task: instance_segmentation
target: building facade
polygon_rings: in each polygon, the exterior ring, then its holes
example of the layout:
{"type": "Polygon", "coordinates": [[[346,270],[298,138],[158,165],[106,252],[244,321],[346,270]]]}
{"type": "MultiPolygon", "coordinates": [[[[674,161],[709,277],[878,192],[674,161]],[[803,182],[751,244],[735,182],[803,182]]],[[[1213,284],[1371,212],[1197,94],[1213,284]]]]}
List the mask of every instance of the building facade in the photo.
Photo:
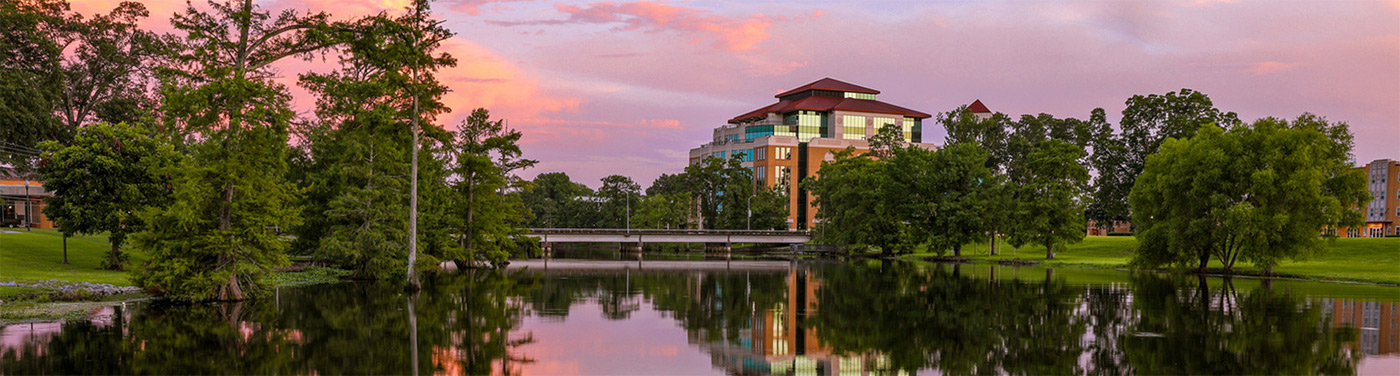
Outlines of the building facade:
{"type": "Polygon", "coordinates": [[[1381,159],[1357,168],[1366,174],[1367,188],[1370,194],[1370,202],[1361,210],[1365,216],[1365,224],[1359,227],[1343,228],[1339,229],[1337,235],[1341,237],[1371,237],[1400,236],[1400,226],[1396,226],[1400,219],[1400,162],[1388,159],[1381,159]]]}
{"type": "Polygon", "coordinates": [[[17,174],[10,170],[0,168],[0,227],[19,227],[54,228],[54,223],[43,212],[45,198],[52,197],[52,193],[45,190],[42,182],[35,180],[33,176],[17,174]]]}
{"type": "MultiPolygon", "coordinates": [[[[810,229],[816,218],[816,210],[810,194],[799,188],[798,184],[803,177],[816,176],[823,161],[833,161],[835,153],[853,147],[859,154],[869,150],[868,139],[886,125],[898,125],[906,141],[913,145],[932,149],[938,147],[924,139],[924,121],[932,115],[876,100],[879,91],[829,78],[825,78],[776,95],[778,102],[729,119],[727,124],[714,129],[712,141],[689,151],[689,164],[698,164],[708,157],[741,159],[744,167],[752,168],[757,185],[768,188],[777,187],[789,196],[788,229],[810,229]]],[[[975,102],[981,111],[968,107],[980,116],[991,116],[981,102],[975,102]]]]}

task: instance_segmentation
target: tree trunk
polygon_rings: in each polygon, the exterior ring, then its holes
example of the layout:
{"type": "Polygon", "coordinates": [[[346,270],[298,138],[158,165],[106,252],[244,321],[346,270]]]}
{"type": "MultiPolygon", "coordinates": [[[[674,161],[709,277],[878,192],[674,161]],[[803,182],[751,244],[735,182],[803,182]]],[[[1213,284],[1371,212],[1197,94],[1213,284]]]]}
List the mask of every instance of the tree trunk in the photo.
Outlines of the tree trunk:
{"type": "MultiPolygon", "coordinates": [[[[109,255],[110,261],[109,269],[119,271],[123,269],[120,259],[120,247],[121,243],[117,241],[111,241],[110,243],[111,247],[109,255]]],[[[65,264],[66,262],[66,237],[65,239],[65,264]]]]}
{"type": "Polygon", "coordinates": [[[238,301],[245,300],[246,297],[240,286],[237,273],[236,272],[230,274],[227,284],[221,287],[218,294],[218,300],[223,301],[238,301]]]}
{"type": "Polygon", "coordinates": [[[418,144],[419,140],[418,113],[418,98],[414,96],[414,110],[412,124],[412,131],[410,189],[410,207],[409,230],[409,252],[407,274],[408,290],[413,291],[418,291],[422,288],[416,271],[417,237],[418,191],[418,144]]]}
{"type": "Polygon", "coordinates": [[[953,246],[953,249],[955,257],[961,257],[961,244],[957,244],[953,246]]]}
{"type": "Polygon", "coordinates": [[[1055,253],[1054,255],[1053,248],[1053,242],[1048,242],[1046,243],[1047,251],[1046,258],[1047,260],[1054,259],[1055,253]]]}
{"type": "Polygon", "coordinates": [[[69,236],[65,233],[63,237],[63,264],[69,264],[68,257],[68,253],[67,240],[69,236]]]}
{"type": "Polygon", "coordinates": [[[1203,273],[1207,271],[1208,264],[1210,259],[1210,255],[1209,251],[1203,251],[1200,255],[1200,262],[1199,266],[1198,271],[1203,273]]]}

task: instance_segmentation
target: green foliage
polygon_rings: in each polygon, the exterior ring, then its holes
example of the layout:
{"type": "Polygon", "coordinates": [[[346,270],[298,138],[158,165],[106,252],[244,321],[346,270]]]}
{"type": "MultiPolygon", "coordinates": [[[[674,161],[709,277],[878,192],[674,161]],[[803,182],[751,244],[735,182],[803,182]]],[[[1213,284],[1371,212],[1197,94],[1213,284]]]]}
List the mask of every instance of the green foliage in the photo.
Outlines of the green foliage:
{"type": "Polygon", "coordinates": [[[632,224],[635,228],[664,229],[676,229],[685,228],[689,221],[689,216],[693,202],[688,194],[681,192],[667,194],[661,193],[649,194],[643,197],[638,207],[634,209],[632,224]]]}
{"type": "Polygon", "coordinates": [[[646,195],[652,195],[671,194],[688,192],[686,177],[684,174],[667,174],[663,173],[655,179],[651,185],[646,190],[646,195]]]}
{"type": "Polygon", "coordinates": [[[588,215],[598,210],[595,203],[582,200],[581,198],[593,196],[593,191],[585,185],[572,181],[565,172],[551,172],[537,175],[522,196],[522,200],[525,206],[534,215],[529,226],[541,228],[586,228],[595,227],[596,218],[588,215]]]}
{"type": "MultiPolygon", "coordinates": [[[[430,119],[448,110],[438,100],[447,88],[424,73],[455,64],[451,56],[430,56],[431,50],[420,51],[405,36],[421,32],[412,28],[416,15],[393,17],[379,13],[339,27],[330,39],[346,47],[339,71],[325,74],[302,74],[300,83],[318,95],[317,114],[324,125],[308,129],[310,157],[304,182],[309,188],[305,225],[298,227],[297,248],[355,271],[355,278],[392,279],[405,274],[408,267],[409,231],[409,197],[414,129],[403,120],[418,117],[430,119]],[[411,64],[421,72],[415,77],[408,72],[411,64]]],[[[446,226],[452,193],[446,185],[446,160],[452,135],[427,121],[421,127],[428,136],[421,141],[427,158],[419,158],[419,195],[427,204],[422,217],[435,230],[419,235],[434,255],[454,253],[458,245],[447,240],[446,226]]],[[[431,28],[425,33],[432,38],[447,38],[445,29],[431,28]]]]}
{"type": "Polygon", "coordinates": [[[888,160],[876,159],[869,155],[854,155],[854,148],[837,153],[833,161],[823,162],[820,177],[803,179],[803,187],[817,197],[813,200],[818,207],[817,217],[822,220],[821,227],[818,231],[826,241],[858,249],[867,246],[878,248],[887,256],[897,252],[902,253],[912,249],[910,230],[900,217],[908,190],[907,185],[890,179],[892,169],[897,168],[888,160]]]}
{"type": "Polygon", "coordinates": [[[40,141],[62,139],[65,133],[55,111],[61,101],[63,83],[62,64],[64,42],[58,38],[71,35],[72,24],[76,22],[68,13],[69,5],[63,0],[41,0],[37,1],[0,1],[0,115],[0,163],[10,164],[23,171],[29,169],[38,156],[33,150],[40,141]]]}
{"type": "Polygon", "coordinates": [[[519,248],[515,237],[523,237],[529,213],[514,182],[513,171],[533,166],[537,161],[522,158],[518,143],[521,137],[520,131],[508,128],[503,120],[491,121],[487,109],[476,109],[458,128],[453,174],[459,179],[454,185],[457,202],[453,215],[459,226],[456,230],[463,254],[442,254],[443,258],[453,260],[463,264],[482,262],[500,266],[509,255],[509,248],[519,248]]]}
{"type": "Polygon", "coordinates": [[[986,119],[980,119],[974,114],[967,111],[967,106],[962,106],[954,110],[939,114],[938,121],[946,129],[945,145],[969,143],[979,145],[988,155],[986,165],[995,172],[1001,171],[1008,161],[1008,146],[1009,138],[1008,131],[1011,127],[1012,120],[1004,114],[996,113],[986,119]]]}
{"type": "Polygon", "coordinates": [[[620,175],[610,175],[601,179],[601,185],[594,196],[599,202],[599,209],[596,214],[597,222],[595,226],[601,228],[623,228],[629,225],[631,213],[639,208],[642,197],[640,186],[628,177],[620,175]]]}
{"type": "Polygon", "coordinates": [[[1081,147],[1059,140],[1040,141],[1023,159],[1014,164],[1011,173],[1011,196],[1014,204],[1009,216],[1014,226],[1008,226],[1009,243],[1017,247],[1030,243],[1046,245],[1048,259],[1053,259],[1055,246],[1080,242],[1086,233],[1084,214],[1089,177],[1087,169],[1078,162],[1086,155],[1081,147]]]}
{"type": "Polygon", "coordinates": [[[46,188],[55,192],[55,196],[46,200],[45,213],[66,235],[107,233],[112,248],[104,263],[104,269],[120,270],[127,258],[121,251],[127,235],[144,229],[145,225],[136,214],[145,209],[164,207],[170,203],[170,178],[160,173],[179,163],[180,157],[170,145],[158,142],[135,125],[102,123],[80,128],[72,143],[65,147],[51,140],[40,145],[49,157],[40,170],[46,188]]]}
{"type": "Polygon", "coordinates": [[[170,23],[185,35],[180,47],[168,57],[177,64],[162,70],[167,83],[162,89],[164,126],[189,133],[198,143],[190,147],[191,158],[164,172],[172,177],[175,201],[169,208],[146,210],[140,218],[151,227],[133,236],[134,244],[152,257],[132,278],[145,289],[179,300],[241,300],[269,290],[262,277],[273,267],[286,265],[285,242],[276,232],[295,227],[300,220],[298,202],[300,190],[285,180],[289,151],[287,130],[294,114],[289,105],[290,96],[284,87],[272,80],[271,64],[290,56],[308,57],[332,42],[325,33],[326,16],[282,12],[275,18],[246,0],[240,3],[211,3],[212,13],[191,7],[173,17],[170,23]]]}
{"type": "Polygon", "coordinates": [[[774,189],[759,189],[751,169],[743,167],[740,158],[736,157],[725,160],[709,157],[696,164],[687,166],[683,175],[688,182],[689,194],[698,203],[701,226],[706,229],[787,229],[788,193],[782,185],[775,185],[774,189]]]}
{"type": "Polygon", "coordinates": [[[1345,123],[1331,123],[1309,113],[1291,121],[1268,118],[1227,130],[1207,125],[1192,139],[1169,140],[1149,160],[1130,197],[1140,244],[1135,262],[1143,266],[1192,265],[1204,269],[1213,256],[1229,271],[1240,260],[1248,260],[1268,271],[1283,258],[1297,259],[1322,250],[1326,241],[1319,234],[1333,234],[1338,227],[1359,225],[1363,218],[1359,210],[1368,200],[1363,172],[1350,169],[1352,139],[1345,123]]]}
{"type": "Polygon", "coordinates": [[[955,143],[937,151],[914,148],[903,149],[891,159],[893,181],[906,187],[907,196],[902,200],[901,217],[909,224],[917,243],[928,243],[928,249],[941,255],[951,248],[958,257],[963,245],[985,238],[995,227],[1001,207],[1006,199],[1001,176],[995,174],[987,165],[988,155],[976,143],[955,143]]]}

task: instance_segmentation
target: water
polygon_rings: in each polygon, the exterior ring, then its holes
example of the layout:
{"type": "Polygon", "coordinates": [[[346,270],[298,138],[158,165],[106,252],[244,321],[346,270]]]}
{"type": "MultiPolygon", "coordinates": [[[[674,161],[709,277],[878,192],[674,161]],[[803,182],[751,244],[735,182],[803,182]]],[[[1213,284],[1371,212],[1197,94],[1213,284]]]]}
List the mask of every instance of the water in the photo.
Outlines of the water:
{"type": "Polygon", "coordinates": [[[759,261],[625,261],[555,260],[518,262],[505,272],[475,271],[446,273],[426,279],[423,293],[410,297],[394,287],[369,283],[346,283],[280,289],[274,297],[241,303],[178,305],[155,302],[128,303],[105,309],[89,322],[11,325],[0,330],[0,374],[290,374],[756,374],[825,375],[976,373],[1047,374],[1396,374],[1400,367],[1400,288],[1375,286],[1187,277],[1100,270],[929,264],[759,261]]]}

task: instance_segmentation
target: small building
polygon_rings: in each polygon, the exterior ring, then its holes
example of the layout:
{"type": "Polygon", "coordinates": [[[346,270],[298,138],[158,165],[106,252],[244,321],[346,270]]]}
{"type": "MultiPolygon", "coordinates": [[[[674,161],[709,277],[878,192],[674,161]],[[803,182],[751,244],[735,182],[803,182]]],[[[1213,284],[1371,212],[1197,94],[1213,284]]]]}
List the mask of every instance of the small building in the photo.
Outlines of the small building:
{"type": "Polygon", "coordinates": [[[20,174],[10,169],[0,168],[0,227],[19,227],[54,228],[54,224],[43,212],[45,198],[53,196],[33,174],[20,174]]]}
{"type": "Polygon", "coordinates": [[[1087,222],[1087,236],[1105,236],[1117,233],[1131,233],[1135,231],[1130,221],[1114,221],[1111,226],[1101,228],[1097,222],[1092,220],[1087,222]]]}

